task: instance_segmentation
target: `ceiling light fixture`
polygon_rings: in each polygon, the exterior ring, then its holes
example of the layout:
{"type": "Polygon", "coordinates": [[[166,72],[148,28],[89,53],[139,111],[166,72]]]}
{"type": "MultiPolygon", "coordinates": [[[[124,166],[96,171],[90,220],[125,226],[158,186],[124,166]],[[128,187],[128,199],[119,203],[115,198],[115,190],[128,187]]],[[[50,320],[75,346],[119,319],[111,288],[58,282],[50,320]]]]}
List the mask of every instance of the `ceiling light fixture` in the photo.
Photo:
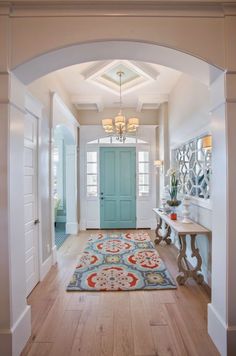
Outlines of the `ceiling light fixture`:
{"type": "Polygon", "coordinates": [[[127,133],[136,133],[139,126],[139,119],[135,117],[128,118],[128,122],[126,122],[126,119],[122,112],[122,93],[121,89],[122,83],[121,84],[122,79],[121,79],[124,74],[124,72],[122,71],[118,71],[117,74],[119,76],[120,98],[119,102],[120,108],[118,115],[113,119],[111,118],[103,119],[102,122],[103,127],[106,133],[111,135],[115,135],[117,140],[124,143],[125,142],[127,133]]]}

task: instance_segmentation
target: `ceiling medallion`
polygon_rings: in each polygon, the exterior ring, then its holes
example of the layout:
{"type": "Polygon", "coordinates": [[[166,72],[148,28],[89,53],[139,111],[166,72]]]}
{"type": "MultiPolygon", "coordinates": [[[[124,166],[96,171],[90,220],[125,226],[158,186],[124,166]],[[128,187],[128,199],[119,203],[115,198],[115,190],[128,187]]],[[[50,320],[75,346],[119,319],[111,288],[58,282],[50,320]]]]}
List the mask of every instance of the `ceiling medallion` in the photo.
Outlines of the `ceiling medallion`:
{"type": "Polygon", "coordinates": [[[121,80],[122,82],[122,76],[124,76],[124,72],[123,71],[119,71],[116,73],[119,77],[119,84],[120,92],[119,90],[120,98],[119,102],[120,108],[118,115],[113,119],[111,118],[103,119],[102,122],[103,127],[106,133],[110,135],[114,135],[119,142],[121,142],[125,143],[127,133],[136,133],[139,126],[139,119],[135,117],[133,117],[129,118],[127,122],[126,119],[122,112],[122,94],[121,89],[122,85],[121,80]]]}

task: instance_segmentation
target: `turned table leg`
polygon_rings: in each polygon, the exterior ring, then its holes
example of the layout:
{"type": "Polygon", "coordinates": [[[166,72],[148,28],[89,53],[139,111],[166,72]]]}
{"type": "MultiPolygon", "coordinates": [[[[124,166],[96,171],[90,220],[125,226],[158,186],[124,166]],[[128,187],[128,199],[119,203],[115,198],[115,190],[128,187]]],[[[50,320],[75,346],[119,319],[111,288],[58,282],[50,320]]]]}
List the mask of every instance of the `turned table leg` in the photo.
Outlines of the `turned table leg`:
{"type": "Polygon", "coordinates": [[[171,233],[171,229],[169,225],[165,223],[165,231],[162,236],[159,232],[160,227],[161,229],[162,223],[162,219],[160,216],[158,224],[157,225],[155,232],[157,238],[154,241],[155,244],[159,244],[161,241],[165,241],[168,244],[172,243],[171,242],[170,233],[171,233]]]}
{"type": "Polygon", "coordinates": [[[157,222],[157,226],[155,231],[156,237],[156,239],[154,241],[155,244],[159,244],[161,242],[162,238],[163,237],[159,234],[159,230],[161,227],[162,223],[162,219],[163,218],[159,217],[159,221],[157,222]]]}
{"type": "Polygon", "coordinates": [[[167,224],[165,222],[165,232],[163,236],[163,241],[165,241],[168,245],[171,244],[171,240],[170,236],[171,232],[171,227],[167,224]]]}
{"type": "Polygon", "coordinates": [[[176,277],[178,284],[183,285],[189,277],[191,277],[195,279],[198,284],[202,283],[204,279],[203,275],[197,272],[201,271],[202,259],[199,253],[199,249],[195,246],[196,235],[190,235],[191,241],[191,248],[192,252],[191,256],[196,257],[197,261],[196,267],[192,269],[191,269],[187,260],[186,251],[186,235],[178,235],[180,244],[180,250],[177,261],[178,266],[180,274],[176,277]]]}

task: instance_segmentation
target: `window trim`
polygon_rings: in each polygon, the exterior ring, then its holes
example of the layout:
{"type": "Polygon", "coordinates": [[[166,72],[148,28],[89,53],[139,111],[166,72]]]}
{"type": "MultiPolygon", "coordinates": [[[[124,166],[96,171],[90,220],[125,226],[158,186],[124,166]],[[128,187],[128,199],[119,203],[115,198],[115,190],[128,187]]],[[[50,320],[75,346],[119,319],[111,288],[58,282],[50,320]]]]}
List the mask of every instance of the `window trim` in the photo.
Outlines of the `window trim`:
{"type": "Polygon", "coordinates": [[[86,151],[85,160],[85,165],[86,185],[85,183],[86,189],[86,198],[89,199],[97,199],[99,194],[98,187],[98,154],[97,150],[88,150],[86,151]],[[87,169],[88,165],[89,164],[95,164],[96,166],[96,173],[88,173],[87,169]],[[88,184],[88,176],[93,176],[96,175],[97,179],[97,184],[88,184]],[[96,161],[88,161],[88,153],[91,152],[96,153],[96,161]],[[88,192],[88,187],[96,187],[96,195],[89,195],[88,192]]]}
{"type": "Polygon", "coordinates": [[[139,199],[146,198],[150,198],[151,194],[151,183],[150,185],[151,174],[150,163],[151,165],[150,156],[150,149],[146,149],[145,151],[144,147],[140,147],[143,149],[137,150],[137,195],[139,199]],[[148,177],[149,184],[139,184],[139,179],[140,175],[147,175],[148,177]],[[148,164],[148,172],[140,172],[139,167],[140,163],[144,163],[148,164]],[[147,152],[148,154],[148,160],[139,160],[139,156],[141,152],[147,152]],[[148,193],[146,194],[140,194],[140,187],[148,187],[148,193]]]}

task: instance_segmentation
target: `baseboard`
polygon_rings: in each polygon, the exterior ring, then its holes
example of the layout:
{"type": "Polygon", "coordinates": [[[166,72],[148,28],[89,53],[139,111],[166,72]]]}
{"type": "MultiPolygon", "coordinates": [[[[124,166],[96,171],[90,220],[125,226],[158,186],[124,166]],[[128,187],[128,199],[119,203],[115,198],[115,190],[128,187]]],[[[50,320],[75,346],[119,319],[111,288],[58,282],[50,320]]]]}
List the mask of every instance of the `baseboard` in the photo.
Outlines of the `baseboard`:
{"type": "Polygon", "coordinates": [[[214,308],[212,304],[208,304],[208,332],[211,338],[221,355],[222,356],[227,356],[227,326],[219,315],[214,308]]]}
{"type": "Polygon", "coordinates": [[[9,356],[20,356],[21,352],[25,346],[31,334],[31,307],[28,305],[26,305],[25,309],[17,321],[11,329],[5,330],[0,330],[0,355],[9,356]]]}
{"type": "Polygon", "coordinates": [[[69,234],[75,235],[77,234],[79,230],[79,226],[77,222],[73,222],[75,223],[66,223],[66,233],[69,234]]]}
{"type": "Polygon", "coordinates": [[[97,220],[88,220],[85,225],[83,224],[81,224],[81,230],[94,229],[100,229],[100,222],[97,220]]]}
{"type": "Polygon", "coordinates": [[[53,263],[53,258],[52,254],[41,264],[40,269],[40,281],[42,281],[45,277],[49,271],[53,263]]]}
{"type": "Polygon", "coordinates": [[[55,244],[52,249],[52,264],[54,265],[57,261],[57,247],[55,244]]]}

